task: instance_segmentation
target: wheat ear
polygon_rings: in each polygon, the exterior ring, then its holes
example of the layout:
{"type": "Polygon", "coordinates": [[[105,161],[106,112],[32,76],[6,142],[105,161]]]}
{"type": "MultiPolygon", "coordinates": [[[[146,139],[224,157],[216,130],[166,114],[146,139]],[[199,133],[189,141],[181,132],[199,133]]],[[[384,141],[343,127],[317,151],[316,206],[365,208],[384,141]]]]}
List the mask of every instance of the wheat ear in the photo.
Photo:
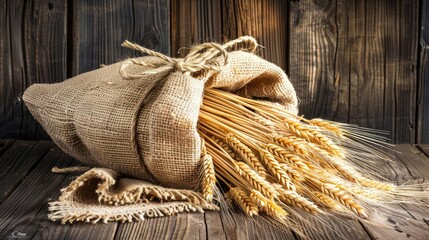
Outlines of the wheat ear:
{"type": "Polygon", "coordinates": [[[252,151],[251,149],[244,144],[236,137],[232,133],[228,133],[224,136],[226,141],[242,159],[243,160],[255,170],[264,178],[267,174],[266,170],[252,151]]]}
{"type": "Polygon", "coordinates": [[[202,188],[203,196],[206,200],[211,201],[213,200],[214,187],[216,183],[216,179],[215,170],[214,168],[212,156],[208,154],[206,147],[206,143],[204,139],[202,137],[201,140],[201,159],[203,171],[202,188]]]}
{"type": "Polygon", "coordinates": [[[390,183],[382,182],[375,180],[370,179],[361,176],[356,179],[359,184],[366,187],[374,188],[386,191],[392,191],[395,189],[395,185],[394,185],[390,183]]]}
{"type": "Polygon", "coordinates": [[[214,136],[211,136],[210,138],[223,149],[234,159],[236,158],[236,156],[234,152],[229,146],[229,145],[220,139],[214,136]]]}
{"type": "Polygon", "coordinates": [[[273,130],[275,129],[275,125],[272,121],[261,116],[256,114],[246,114],[247,117],[251,120],[268,128],[273,130]]]}
{"type": "Polygon", "coordinates": [[[261,148],[259,150],[261,158],[273,176],[275,176],[278,181],[289,190],[296,191],[296,189],[289,176],[284,170],[279,163],[275,158],[267,149],[261,148]]]}
{"type": "Polygon", "coordinates": [[[285,148],[297,153],[303,156],[309,156],[309,153],[306,147],[300,142],[302,141],[298,141],[297,137],[292,135],[288,136],[281,135],[274,133],[269,133],[271,134],[267,134],[267,136],[270,140],[279,145],[284,147],[285,148]]]}
{"type": "Polygon", "coordinates": [[[340,206],[342,206],[335,201],[335,200],[328,196],[323,193],[317,191],[313,191],[312,194],[315,198],[319,201],[320,205],[323,205],[323,207],[331,209],[340,209],[340,206]]]}
{"type": "Polygon", "coordinates": [[[289,151],[275,144],[266,144],[265,146],[267,150],[268,151],[272,154],[277,157],[283,162],[287,164],[296,166],[296,167],[302,171],[309,171],[315,167],[300,157],[296,154],[289,151]]]}
{"type": "Polygon", "coordinates": [[[314,214],[321,213],[321,210],[314,203],[297,193],[298,192],[283,189],[281,185],[277,185],[279,186],[275,187],[279,194],[278,197],[279,200],[291,206],[294,206],[302,209],[310,213],[314,214]]]}
{"type": "Polygon", "coordinates": [[[301,173],[294,168],[290,167],[288,164],[284,163],[279,163],[280,167],[290,176],[290,178],[294,180],[294,182],[300,182],[304,180],[304,179],[301,173]]]}
{"type": "Polygon", "coordinates": [[[343,131],[338,127],[325,120],[318,118],[314,118],[310,120],[308,120],[308,122],[309,124],[315,126],[319,126],[317,127],[323,128],[330,131],[334,132],[338,137],[343,138],[343,131]]]}
{"type": "Polygon", "coordinates": [[[315,143],[319,145],[324,147],[327,151],[335,156],[339,157],[344,158],[344,154],[341,148],[336,145],[333,141],[323,135],[323,134],[316,130],[303,126],[301,122],[294,120],[285,118],[283,121],[285,128],[296,135],[303,138],[310,142],[315,143]]]}
{"type": "Polygon", "coordinates": [[[288,214],[283,208],[278,205],[272,200],[267,198],[260,192],[254,189],[251,190],[250,199],[265,212],[276,219],[281,221],[285,219],[285,218],[288,214]]]}
{"type": "Polygon", "coordinates": [[[238,205],[244,212],[246,215],[251,216],[258,215],[258,206],[251,200],[249,195],[242,189],[238,187],[233,187],[235,188],[231,188],[229,192],[231,197],[233,198],[238,205]]]}
{"type": "Polygon", "coordinates": [[[244,162],[240,162],[234,161],[233,163],[236,171],[251,185],[256,189],[262,193],[267,197],[269,198],[273,198],[277,196],[277,192],[271,185],[271,184],[262,177],[254,170],[244,162]]]}
{"type": "Polygon", "coordinates": [[[367,218],[368,217],[365,210],[362,206],[355,202],[351,196],[344,191],[337,187],[336,185],[328,183],[324,183],[326,184],[321,184],[320,187],[321,192],[327,195],[341,203],[341,204],[354,212],[363,218],[367,218]]]}

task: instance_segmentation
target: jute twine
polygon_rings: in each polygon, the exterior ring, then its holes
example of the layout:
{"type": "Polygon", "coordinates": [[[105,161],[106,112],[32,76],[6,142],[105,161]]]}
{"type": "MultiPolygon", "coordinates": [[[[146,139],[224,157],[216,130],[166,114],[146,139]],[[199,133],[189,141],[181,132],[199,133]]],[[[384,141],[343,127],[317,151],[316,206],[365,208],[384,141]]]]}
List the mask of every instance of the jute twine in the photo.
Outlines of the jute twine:
{"type": "Polygon", "coordinates": [[[211,71],[221,71],[224,67],[228,66],[228,52],[232,50],[239,50],[254,53],[258,46],[257,40],[249,36],[243,36],[233,40],[232,40],[222,45],[214,42],[210,42],[197,45],[193,47],[185,58],[172,58],[160,53],[141,46],[135,43],[132,43],[127,40],[122,43],[122,46],[128,48],[138,51],[144,54],[157,57],[163,61],[156,63],[152,63],[136,59],[131,59],[124,62],[120,68],[120,75],[127,80],[139,78],[143,76],[143,74],[148,72],[148,70],[143,71],[142,73],[134,74],[127,72],[128,67],[131,65],[136,65],[153,68],[158,72],[165,71],[179,71],[188,74],[211,71]],[[223,65],[219,66],[213,61],[219,57],[223,57],[223,65]],[[239,44],[243,45],[237,49],[233,49],[239,44]]]}

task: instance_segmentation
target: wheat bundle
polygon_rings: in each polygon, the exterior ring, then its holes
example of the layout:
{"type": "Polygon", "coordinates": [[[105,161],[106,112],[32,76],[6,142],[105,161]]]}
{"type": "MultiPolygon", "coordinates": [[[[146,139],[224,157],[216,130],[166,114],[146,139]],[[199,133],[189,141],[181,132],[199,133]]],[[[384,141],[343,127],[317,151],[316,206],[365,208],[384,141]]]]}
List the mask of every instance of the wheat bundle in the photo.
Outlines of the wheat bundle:
{"type": "MultiPolygon", "coordinates": [[[[211,156],[217,178],[226,184],[231,191],[230,195],[247,215],[252,216],[262,212],[271,216],[280,222],[288,215],[282,205],[296,207],[310,213],[320,213],[328,209],[342,211],[346,210],[362,218],[367,218],[367,204],[377,200],[381,202],[393,200],[397,188],[392,184],[369,177],[358,170],[369,170],[357,168],[350,163],[361,160],[348,151],[353,151],[385,161],[387,156],[381,154],[377,155],[375,149],[369,148],[364,144],[353,143],[353,132],[342,129],[340,124],[320,119],[309,120],[289,113],[279,106],[238,96],[218,89],[207,89],[204,93],[204,100],[201,107],[198,127],[200,136],[205,140],[205,154],[211,156]],[[354,150],[348,150],[345,146],[352,146],[354,150]],[[338,204],[344,208],[333,208],[338,204]]],[[[205,186],[203,193],[211,198],[213,190],[205,186]]],[[[204,179],[214,179],[212,171],[205,171],[204,179]]]]}
{"type": "Polygon", "coordinates": [[[300,211],[315,215],[329,213],[348,213],[361,218],[369,218],[375,207],[385,203],[403,201],[419,192],[419,186],[397,186],[380,178],[376,162],[391,161],[384,150],[389,147],[384,136],[380,136],[378,131],[319,119],[307,119],[297,115],[297,98],[291,83],[281,69],[253,54],[258,46],[254,38],[245,36],[224,44],[206,43],[195,46],[184,59],[174,59],[126,41],[123,45],[151,56],[126,60],[73,78],[58,84],[32,86],[23,94],[26,104],[53,139],[64,151],[95,168],[86,172],[64,189],[59,201],[51,203],[51,219],[64,222],[131,221],[183,212],[219,209],[213,202],[225,207],[224,196],[236,204],[248,216],[264,215],[285,225],[290,211],[300,211]]]}

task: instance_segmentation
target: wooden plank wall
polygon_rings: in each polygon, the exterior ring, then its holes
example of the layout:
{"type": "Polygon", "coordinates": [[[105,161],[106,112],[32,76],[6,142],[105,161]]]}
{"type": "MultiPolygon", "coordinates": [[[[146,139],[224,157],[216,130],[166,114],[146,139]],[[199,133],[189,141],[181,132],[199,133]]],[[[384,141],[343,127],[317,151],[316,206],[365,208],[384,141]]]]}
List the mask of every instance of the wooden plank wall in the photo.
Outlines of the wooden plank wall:
{"type": "Polygon", "coordinates": [[[422,0],[422,5],[420,10],[421,18],[421,33],[419,41],[420,45],[419,51],[418,74],[417,104],[418,118],[417,141],[420,143],[429,143],[429,0],[422,0]]]}
{"type": "Polygon", "coordinates": [[[393,141],[400,142],[413,142],[415,137],[415,103],[417,52],[419,29],[419,11],[418,1],[390,0],[365,1],[359,0],[338,0],[319,1],[304,0],[291,2],[291,19],[290,32],[291,36],[290,51],[290,77],[295,84],[298,95],[301,99],[301,111],[309,117],[321,117],[338,121],[354,123],[372,128],[390,130],[393,141]]]}
{"type": "Polygon", "coordinates": [[[53,83],[122,59],[136,54],[119,46],[126,39],[173,56],[183,56],[192,44],[208,41],[227,41],[242,35],[253,35],[263,47],[258,54],[282,67],[288,74],[298,93],[301,113],[308,117],[320,117],[390,131],[392,140],[398,143],[429,143],[429,62],[428,58],[429,28],[428,0],[302,0],[298,1],[264,0],[102,0],[89,1],[55,0],[48,1],[0,0],[0,45],[0,138],[33,139],[44,139],[48,137],[27,111],[21,100],[22,93],[29,85],[40,82],[53,83]]]}

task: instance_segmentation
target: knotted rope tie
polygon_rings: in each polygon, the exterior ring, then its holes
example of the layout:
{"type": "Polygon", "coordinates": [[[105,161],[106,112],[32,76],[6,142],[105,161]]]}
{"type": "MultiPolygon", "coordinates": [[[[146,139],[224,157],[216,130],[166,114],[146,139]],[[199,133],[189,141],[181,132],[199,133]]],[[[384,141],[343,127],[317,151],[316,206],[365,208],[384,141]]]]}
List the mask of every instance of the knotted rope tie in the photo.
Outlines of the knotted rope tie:
{"type": "Polygon", "coordinates": [[[159,58],[161,61],[156,63],[143,61],[142,60],[132,59],[125,61],[120,68],[120,73],[123,78],[128,80],[142,77],[146,73],[153,72],[152,70],[146,69],[140,73],[134,74],[127,72],[128,67],[132,65],[136,65],[145,67],[154,68],[155,72],[170,71],[176,70],[186,74],[190,74],[202,71],[219,71],[223,68],[228,65],[228,53],[231,48],[241,43],[250,45],[247,47],[242,46],[236,50],[240,50],[254,53],[258,45],[256,40],[252,37],[248,36],[244,36],[228,42],[222,45],[213,42],[205,43],[193,47],[185,58],[172,58],[160,53],[143,47],[137,44],[126,41],[121,45],[124,47],[129,48],[140,52],[147,55],[159,58]],[[223,65],[219,66],[212,61],[219,57],[223,57],[223,65]]]}

